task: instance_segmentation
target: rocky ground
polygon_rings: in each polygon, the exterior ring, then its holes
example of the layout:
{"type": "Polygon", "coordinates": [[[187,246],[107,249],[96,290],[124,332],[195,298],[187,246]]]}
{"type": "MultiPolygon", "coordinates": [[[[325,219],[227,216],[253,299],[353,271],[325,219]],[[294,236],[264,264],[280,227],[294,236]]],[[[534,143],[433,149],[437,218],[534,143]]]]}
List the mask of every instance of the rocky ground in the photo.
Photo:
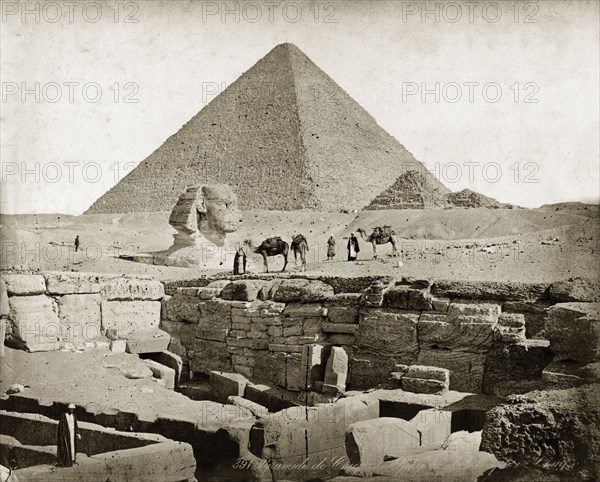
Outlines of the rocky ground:
{"type": "MultiPolygon", "coordinates": [[[[248,211],[243,213],[244,223],[241,229],[227,238],[231,244],[251,238],[257,244],[267,237],[278,235],[289,242],[293,233],[303,233],[309,241],[308,268],[309,273],[348,276],[383,274],[448,279],[531,281],[552,281],[578,276],[598,278],[600,274],[597,257],[599,247],[598,206],[564,204],[540,209],[484,209],[362,211],[358,213],[248,211]],[[385,224],[390,225],[397,231],[401,254],[398,258],[391,258],[391,245],[378,246],[379,260],[373,260],[371,244],[360,241],[361,251],[357,262],[346,263],[346,244],[349,233],[360,228],[368,230],[385,224]],[[337,255],[334,261],[326,261],[327,239],[331,233],[337,241],[337,255]]],[[[123,260],[118,256],[163,250],[171,245],[174,231],[168,224],[168,212],[116,215],[86,215],[77,217],[65,215],[32,215],[2,216],[2,257],[0,267],[5,270],[61,270],[152,274],[161,279],[193,278],[208,272],[197,269],[154,266],[123,260]],[[80,236],[82,248],[75,254],[72,244],[76,235],[80,236]]],[[[252,272],[263,272],[261,258],[253,255],[252,272]]],[[[272,270],[279,270],[283,264],[279,257],[272,260],[272,270]]]]}

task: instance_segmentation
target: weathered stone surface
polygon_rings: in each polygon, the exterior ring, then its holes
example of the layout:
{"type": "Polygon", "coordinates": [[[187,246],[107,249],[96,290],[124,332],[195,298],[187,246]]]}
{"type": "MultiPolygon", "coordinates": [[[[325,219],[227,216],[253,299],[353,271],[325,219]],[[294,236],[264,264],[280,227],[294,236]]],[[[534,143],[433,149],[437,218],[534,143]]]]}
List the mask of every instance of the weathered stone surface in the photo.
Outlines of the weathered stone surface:
{"type": "Polygon", "coordinates": [[[196,325],[195,335],[196,337],[202,339],[216,341],[225,342],[228,335],[229,330],[225,329],[221,329],[205,328],[200,325],[196,325]]]}
{"type": "Polygon", "coordinates": [[[30,351],[47,351],[56,350],[60,347],[58,339],[61,335],[61,328],[59,319],[54,309],[52,298],[44,295],[34,295],[32,296],[14,296],[9,298],[11,327],[11,336],[14,342],[30,351]]]}
{"type": "Polygon", "coordinates": [[[420,435],[420,446],[434,449],[443,445],[451,434],[452,417],[450,412],[436,409],[430,409],[426,410],[422,410],[409,422],[416,428],[420,435]]]}
{"type": "Polygon", "coordinates": [[[41,275],[17,274],[3,274],[2,277],[5,283],[8,294],[13,295],[31,295],[44,294],[46,291],[46,285],[44,277],[41,275]]]}
{"type": "Polygon", "coordinates": [[[222,291],[221,296],[224,300],[253,301],[257,299],[259,291],[266,282],[259,280],[237,280],[239,281],[234,281],[225,286],[222,291]]]}
{"type": "Polygon", "coordinates": [[[265,300],[273,300],[277,302],[291,303],[292,302],[313,303],[327,300],[334,296],[334,291],[331,286],[319,280],[297,279],[279,279],[268,283],[261,291],[260,299],[265,300]]]}
{"type": "Polygon", "coordinates": [[[3,278],[0,278],[0,316],[8,316],[10,311],[8,297],[6,284],[3,278]]]}
{"type": "Polygon", "coordinates": [[[524,467],[547,468],[557,473],[568,473],[592,480],[600,476],[600,397],[600,391],[597,383],[583,387],[564,390],[554,390],[517,395],[509,398],[506,403],[488,411],[482,437],[481,450],[492,453],[499,459],[514,465],[518,464],[524,467]]]}
{"type": "Polygon", "coordinates": [[[545,367],[551,362],[553,355],[548,346],[548,342],[543,340],[527,340],[516,344],[495,347],[488,353],[483,384],[483,392],[489,394],[497,394],[496,386],[505,382],[522,382],[532,380],[539,380],[545,367]]]}
{"type": "Polygon", "coordinates": [[[358,323],[359,317],[359,305],[353,306],[327,306],[327,318],[329,322],[334,323],[349,324],[353,324],[358,323]]]}
{"type": "Polygon", "coordinates": [[[181,293],[177,293],[172,296],[165,296],[162,301],[162,307],[161,318],[168,321],[196,323],[200,318],[200,301],[198,297],[194,296],[185,295],[181,293]]]}
{"type": "Polygon", "coordinates": [[[350,361],[350,367],[348,383],[348,388],[355,390],[369,389],[381,383],[385,382],[393,371],[397,361],[393,358],[367,352],[360,349],[352,354],[350,361]]]}
{"type": "Polygon", "coordinates": [[[44,275],[46,280],[47,290],[48,294],[72,294],[99,293],[101,289],[100,281],[109,277],[101,278],[99,275],[91,273],[83,273],[61,272],[59,273],[51,273],[44,275]]]}
{"type": "Polygon", "coordinates": [[[176,373],[174,369],[157,362],[153,360],[145,359],[144,361],[148,366],[152,372],[154,378],[162,380],[165,388],[170,389],[174,389],[175,387],[176,373]]]}
{"type": "Polygon", "coordinates": [[[385,298],[387,306],[410,310],[433,310],[433,298],[430,292],[426,289],[414,289],[410,286],[401,285],[390,288],[386,293],[385,298]]]}
{"type": "Polygon", "coordinates": [[[301,360],[300,372],[301,380],[300,385],[303,390],[314,390],[315,382],[324,378],[325,366],[325,358],[327,351],[323,345],[317,344],[311,344],[303,346],[301,360]]]}
{"type": "Polygon", "coordinates": [[[240,374],[236,373],[228,373],[217,371],[210,371],[210,384],[215,396],[214,400],[225,404],[230,396],[243,396],[246,386],[248,382],[247,378],[240,374]]]}
{"type": "Polygon", "coordinates": [[[399,418],[382,417],[355,423],[349,426],[345,439],[346,451],[351,465],[374,465],[381,464],[386,457],[400,457],[408,448],[420,447],[420,433],[414,425],[407,421],[399,418]]]}
{"type": "Polygon", "coordinates": [[[545,321],[547,317],[547,308],[551,306],[553,302],[543,301],[536,302],[516,301],[505,302],[502,309],[505,313],[519,313],[523,314],[525,318],[526,335],[527,339],[544,338],[545,321]]]}
{"type": "Polygon", "coordinates": [[[126,342],[126,349],[128,353],[158,353],[167,350],[170,343],[170,335],[167,333],[159,329],[154,329],[137,332],[127,337],[126,342]]]}
{"type": "Polygon", "coordinates": [[[600,302],[600,280],[577,277],[564,281],[555,282],[550,285],[548,294],[550,299],[561,302],[600,302]]]}
{"type": "Polygon", "coordinates": [[[493,303],[474,300],[462,300],[458,301],[454,301],[450,303],[447,311],[449,316],[473,316],[483,318],[481,321],[488,320],[491,322],[496,321],[500,313],[501,308],[499,303],[493,303]]]}
{"type": "MultiPolygon", "coordinates": [[[[414,378],[434,380],[439,381],[447,385],[449,382],[449,372],[445,369],[432,366],[414,365],[409,365],[404,375],[405,378],[414,378]]],[[[398,368],[398,365],[395,367],[398,368]]]]}
{"type": "Polygon", "coordinates": [[[58,310],[58,314],[61,324],[61,330],[63,338],[67,341],[75,344],[79,344],[87,342],[92,342],[99,338],[101,334],[101,310],[100,308],[101,298],[99,294],[75,294],[60,296],[57,301],[58,310]]]}
{"type": "Polygon", "coordinates": [[[600,362],[591,363],[571,361],[555,361],[548,364],[543,370],[542,377],[545,387],[550,388],[570,388],[579,386],[589,383],[596,383],[600,382],[600,362]]]}
{"type": "Polygon", "coordinates": [[[356,334],[358,347],[368,348],[372,352],[400,356],[409,359],[416,356],[419,349],[417,341],[417,324],[419,316],[419,312],[404,311],[389,309],[362,308],[360,314],[359,329],[356,334]]]}
{"type": "Polygon", "coordinates": [[[361,304],[371,307],[382,307],[385,299],[385,292],[391,287],[390,284],[382,280],[378,280],[370,285],[363,292],[361,299],[361,304]]]}
{"type": "Polygon", "coordinates": [[[125,339],[139,332],[151,330],[157,328],[160,322],[161,304],[157,301],[103,301],[101,306],[102,312],[102,330],[113,328],[117,329],[120,338],[125,339]]]}
{"type": "MultiPolygon", "coordinates": [[[[115,339],[111,339],[109,344],[109,348],[111,352],[116,353],[125,353],[126,351],[126,341],[124,340],[115,339]]],[[[144,377],[139,377],[142,378],[144,377]]]]}
{"type": "Polygon", "coordinates": [[[431,292],[436,296],[452,298],[488,300],[509,300],[513,301],[524,300],[538,300],[548,288],[548,283],[495,282],[493,281],[469,281],[439,280],[434,282],[431,288],[431,292]]]}
{"type": "Polygon", "coordinates": [[[419,365],[426,365],[444,368],[450,371],[450,390],[478,393],[481,393],[482,389],[486,356],[481,354],[439,349],[421,349],[418,358],[419,365]]]}
{"type": "Polygon", "coordinates": [[[322,324],[322,328],[325,333],[351,334],[356,334],[359,329],[359,325],[355,324],[351,324],[333,323],[326,322],[322,324]]]}
{"type": "Polygon", "coordinates": [[[332,347],[331,352],[327,361],[325,369],[324,384],[325,387],[330,386],[341,392],[345,391],[348,371],[348,355],[344,349],[340,347],[332,347]]]}
{"type": "Polygon", "coordinates": [[[418,339],[421,346],[454,349],[461,349],[476,352],[485,352],[492,346],[494,339],[494,325],[490,323],[463,323],[449,319],[449,322],[437,321],[419,321],[417,325],[418,331],[418,339]]]}
{"type": "Polygon", "coordinates": [[[338,333],[334,334],[330,334],[327,338],[328,343],[335,345],[354,345],[356,342],[356,337],[351,334],[341,334],[338,333]]]}
{"type": "Polygon", "coordinates": [[[302,353],[291,353],[286,358],[286,388],[293,391],[306,390],[306,371],[302,370],[302,353]]]}
{"type": "Polygon", "coordinates": [[[108,300],[148,300],[159,301],[164,295],[164,288],[162,283],[156,280],[150,280],[130,278],[117,278],[108,280],[101,281],[101,293],[104,298],[108,300]]]}
{"type": "Polygon", "coordinates": [[[247,410],[252,413],[255,417],[259,417],[268,416],[268,411],[267,407],[246,399],[240,396],[235,396],[233,395],[228,397],[227,403],[230,404],[241,407],[247,410]]]}
{"type": "Polygon", "coordinates": [[[225,343],[199,339],[195,340],[194,354],[191,363],[192,372],[208,374],[214,370],[221,370],[226,371],[232,369],[231,359],[225,343]]]}
{"type": "Polygon", "coordinates": [[[254,377],[258,380],[271,385],[282,387],[286,387],[286,354],[282,352],[259,352],[255,358],[254,377]]]}
{"type": "Polygon", "coordinates": [[[448,385],[440,381],[427,379],[415,378],[408,378],[402,377],[401,384],[403,390],[416,393],[433,394],[440,394],[446,392],[448,389],[448,385]]]}
{"type": "Polygon", "coordinates": [[[189,368],[188,364],[183,362],[182,358],[178,355],[169,351],[165,350],[160,353],[156,356],[156,360],[159,363],[172,369],[175,371],[175,388],[177,388],[180,383],[187,382],[189,379],[189,368]]]}
{"type": "Polygon", "coordinates": [[[564,360],[568,359],[584,361],[594,361],[600,359],[600,303],[584,303],[575,302],[571,303],[561,303],[549,308],[545,328],[546,336],[550,343],[551,350],[555,352],[558,359],[564,360]]]}

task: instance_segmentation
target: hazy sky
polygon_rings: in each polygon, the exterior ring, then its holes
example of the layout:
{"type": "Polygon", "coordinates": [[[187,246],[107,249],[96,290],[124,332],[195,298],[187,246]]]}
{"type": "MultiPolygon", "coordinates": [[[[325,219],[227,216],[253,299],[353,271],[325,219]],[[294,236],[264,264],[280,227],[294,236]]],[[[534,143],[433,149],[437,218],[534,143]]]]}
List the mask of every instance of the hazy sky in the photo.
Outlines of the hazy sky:
{"type": "Polygon", "coordinates": [[[2,2],[1,39],[1,79],[2,83],[1,142],[2,178],[1,211],[5,213],[28,212],[59,212],[79,214],[161,144],[213,98],[214,88],[230,84],[278,43],[293,42],[367,110],[385,128],[452,190],[469,188],[503,201],[530,207],[569,200],[599,201],[599,2],[548,2],[457,2],[345,1],[326,2],[279,1],[137,2],[2,2]]]}

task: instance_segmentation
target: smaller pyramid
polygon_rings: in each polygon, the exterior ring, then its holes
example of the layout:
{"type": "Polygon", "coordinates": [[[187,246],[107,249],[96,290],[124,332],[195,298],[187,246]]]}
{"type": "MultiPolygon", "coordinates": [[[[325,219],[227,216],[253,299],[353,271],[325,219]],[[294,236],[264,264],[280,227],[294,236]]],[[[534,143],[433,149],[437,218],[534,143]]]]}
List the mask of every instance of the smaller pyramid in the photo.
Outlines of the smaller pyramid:
{"type": "Polygon", "coordinates": [[[495,209],[502,208],[507,206],[490,197],[484,195],[468,189],[457,192],[448,194],[447,197],[448,201],[455,207],[460,208],[475,208],[484,207],[490,209],[495,209]]]}
{"type": "Polygon", "coordinates": [[[417,170],[409,170],[403,174],[388,188],[373,199],[373,201],[364,209],[373,210],[396,209],[420,209],[439,208],[449,206],[449,203],[445,197],[447,192],[440,189],[440,185],[427,178],[417,170]]]}

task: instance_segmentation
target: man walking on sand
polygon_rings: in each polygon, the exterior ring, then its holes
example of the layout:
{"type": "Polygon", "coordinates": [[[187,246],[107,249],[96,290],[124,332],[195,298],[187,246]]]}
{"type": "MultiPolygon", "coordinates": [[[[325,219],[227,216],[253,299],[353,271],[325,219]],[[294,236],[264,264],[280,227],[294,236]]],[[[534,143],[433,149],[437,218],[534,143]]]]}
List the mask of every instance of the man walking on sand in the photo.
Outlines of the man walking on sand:
{"type": "Polygon", "coordinates": [[[64,467],[70,467],[76,462],[77,446],[76,441],[82,439],[78,432],[78,427],[76,418],[74,414],[75,406],[72,402],[68,406],[68,411],[61,416],[58,426],[57,437],[57,453],[58,465],[64,467]]]}

